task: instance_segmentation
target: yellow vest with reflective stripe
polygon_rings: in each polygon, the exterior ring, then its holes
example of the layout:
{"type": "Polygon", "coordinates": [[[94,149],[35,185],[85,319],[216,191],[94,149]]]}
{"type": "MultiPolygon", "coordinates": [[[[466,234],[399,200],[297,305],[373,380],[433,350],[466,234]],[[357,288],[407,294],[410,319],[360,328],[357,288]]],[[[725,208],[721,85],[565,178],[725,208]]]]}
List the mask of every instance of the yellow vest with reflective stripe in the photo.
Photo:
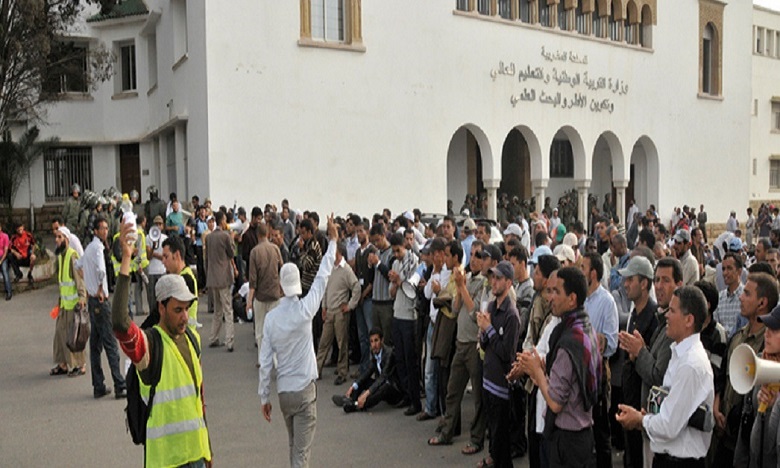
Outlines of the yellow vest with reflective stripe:
{"type": "Polygon", "coordinates": [[[188,311],[189,321],[189,327],[195,335],[200,345],[200,336],[198,332],[196,326],[197,320],[198,298],[197,300],[198,288],[197,281],[196,277],[192,271],[189,266],[185,266],[183,270],[180,273],[181,276],[187,276],[191,278],[194,285],[196,299],[192,303],[188,311]]]}
{"type": "MultiPolygon", "coordinates": [[[[146,467],[177,467],[184,464],[202,459],[211,460],[211,455],[200,390],[202,381],[202,372],[199,358],[189,338],[183,337],[186,341],[192,358],[195,380],[172,338],[160,326],[155,326],[161,337],[163,357],[160,381],[157,386],[150,414],[146,428],[146,467]]],[[[143,400],[148,403],[151,388],[142,381],[139,375],[140,393],[143,400]]]]}
{"type": "Polygon", "coordinates": [[[71,265],[73,257],[78,258],[77,252],[69,246],[64,254],[58,256],[58,276],[60,299],[60,308],[67,310],[73,310],[79,301],[78,291],[71,270],[71,265]]]}
{"type": "MultiPolygon", "coordinates": [[[[141,269],[148,267],[149,262],[146,250],[146,243],[144,230],[138,227],[137,231],[138,238],[136,244],[138,247],[138,253],[132,259],[130,266],[131,272],[137,272],[139,269],[139,263],[141,269]]],[[[119,272],[121,265],[121,261],[115,257],[112,248],[111,255],[111,259],[114,270],[115,276],[119,277],[119,272]]],[[[112,244],[118,242],[120,234],[118,231],[112,238],[112,244]]]]}

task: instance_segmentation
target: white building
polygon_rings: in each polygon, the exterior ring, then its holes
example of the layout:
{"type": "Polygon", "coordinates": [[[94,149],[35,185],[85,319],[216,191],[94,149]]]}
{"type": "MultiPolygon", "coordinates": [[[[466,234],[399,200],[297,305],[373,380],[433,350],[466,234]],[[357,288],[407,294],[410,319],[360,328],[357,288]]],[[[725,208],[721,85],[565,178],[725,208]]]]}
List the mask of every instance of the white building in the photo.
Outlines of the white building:
{"type": "MultiPolygon", "coordinates": [[[[633,197],[642,209],[654,203],[665,216],[677,205],[705,203],[712,221],[725,220],[730,210],[746,206],[750,197],[772,195],[756,181],[766,179],[770,157],[753,154],[755,176],[750,175],[751,124],[768,117],[769,99],[764,97],[757,117],[750,118],[751,86],[746,70],[753,70],[753,82],[772,79],[760,61],[777,63],[779,59],[751,56],[755,34],[750,25],[766,13],[743,1],[699,0],[478,0],[367,2],[360,0],[316,0],[284,1],[126,0],[111,18],[92,18],[75,40],[112,47],[117,55],[116,76],[93,93],[66,92],[66,100],[50,108],[45,134],[59,136],[64,149],[50,153],[33,172],[33,205],[60,202],[73,181],[98,190],[114,185],[124,190],[159,186],[163,197],[174,190],[181,198],[210,196],[217,204],[261,204],[289,198],[294,207],[368,215],[384,207],[442,212],[451,198],[457,210],[467,193],[487,192],[493,216],[497,191],[528,198],[557,200],[565,190],[578,189],[582,217],[588,192],[602,197],[614,189],[620,214],[633,197]]],[[[27,189],[20,189],[16,206],[27,204],[27,189]]]]}
{"type": "Polygon", "coordinates": [[[777,200],[780,196],[780,12],[756,6],[753,15],[753,41],[752,52],[753,56],[752,79],[753,94],[751,126],[751,175],[750,179],[751,199],[756,201],[777,200]]]}

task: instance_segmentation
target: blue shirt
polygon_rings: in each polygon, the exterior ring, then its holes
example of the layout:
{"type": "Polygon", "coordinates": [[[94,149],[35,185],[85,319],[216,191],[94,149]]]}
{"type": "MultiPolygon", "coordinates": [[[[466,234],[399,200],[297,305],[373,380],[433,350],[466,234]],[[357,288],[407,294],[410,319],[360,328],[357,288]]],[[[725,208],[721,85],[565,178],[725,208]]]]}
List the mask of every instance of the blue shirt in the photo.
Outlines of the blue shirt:
{"type": "Polygon", "coordinates": [[[613,296],[603,286],[599,285],[599,287],[590,295],[585,300],[584,307],[589,316],[592,326],[596,332],[605,336],[606,340],[606,349],[602,356],[606,358],[613,355],[617,348],[619,321],[617,306],[613,296]]]}
{"type": "Polygon", "coordinates": [[[262,405],[268,403],[269,399],[271,379],[271,370],[274,366],[272,357],[277,356],[277,389],[279,393],[300,391],[319,377],[311,329],[311,321],[317,312],[335,261],[336,242],[329,242],[328,250],[322,258],[317,274],[307,294],[301,300],[296,296],[287,296],[282,298],[277,306],[267,313],[263,328],[263,337],[260,350],[259,393],[262,405]]]}
{"type": "Polygon", "coordinates": [[[468,266],[470,262],[471,251],[471,247],[476,237],[472,234],[467,237],[461,241],[461,245],[463,249],[463,255],[462,264],[464,267],[468,266]]]}

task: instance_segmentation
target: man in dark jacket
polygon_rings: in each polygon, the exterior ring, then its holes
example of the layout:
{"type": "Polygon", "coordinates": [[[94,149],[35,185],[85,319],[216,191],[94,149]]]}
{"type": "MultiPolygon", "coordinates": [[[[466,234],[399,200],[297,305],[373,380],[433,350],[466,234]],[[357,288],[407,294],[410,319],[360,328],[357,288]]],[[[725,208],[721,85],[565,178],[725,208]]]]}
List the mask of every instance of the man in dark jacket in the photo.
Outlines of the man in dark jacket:
{"type": "Polygon", "coordinates": [[[350,387],[344,396],[340,395],[334,395],[331,400],[336,404],[343,407],[344,411],[348,413],[358,410],[367,410],[384,400],[394,406],[403,399],[403,394],[396,369],[395,358],[392,347],[384,345],[382,329],[372,328],[370,333],[371,365],[350,387]]]}

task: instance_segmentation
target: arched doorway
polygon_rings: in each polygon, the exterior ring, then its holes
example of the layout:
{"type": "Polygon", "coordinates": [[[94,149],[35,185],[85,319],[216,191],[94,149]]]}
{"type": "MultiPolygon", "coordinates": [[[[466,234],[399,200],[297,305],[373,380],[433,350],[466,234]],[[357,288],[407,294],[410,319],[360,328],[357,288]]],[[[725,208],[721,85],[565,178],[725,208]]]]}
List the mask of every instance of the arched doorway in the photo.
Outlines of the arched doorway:
{"type": "Polygon", "coordinates": [[[447,199],[452,201],[452,209],[457,214],[463,205],[467,195],[477,195],[486,193],[483,182],[483,154],[489,155],[489,144],[483,131],[478,127],[472,124],[468,124],[459,128],[453,135],[449,144],[447,160],[447,199]]]}
{"type": "MultiPolygon", "coordinates": [[[[630,177],[629,187],[635,200],[637,205],[641,211],[647,210],[649,205],[654,204],[658,209],[659,192],[658,194],[659,180],[659,170],[658,155],[656,147],[650,138],[646,136],[641,136],[633,147],[631,156],[630,177]]],[[[627,190],[626,198],[629,203],[629,190],[627,190]]]]}
{"type": "MultiPolygon", "coordinates": [[[[620,142],[614,133],[607,131],[599,136],[594,147],[592,163],[592,178],[590,192],[596,198],[598,210],[603,211],[607,195],[609,195],[612,215],[616,214],[620,222],[624,221],[626,213],[624,204],[616,188],[615,181],[626,181],[625,166],[623,159],[623,151],[620,142]]],[[[625,184],[620,186],[625,189],[625,184]]]]}
{"type": "Polygon", "coordinates": [[[529,146],[524,136],[519,130],[515,128],[510,131],[505,140],[502,151],[502,161],[501,182],[499,188],[499,192],[507,195],[510,199],[515,196],[522,200],[530,199],[532,195],[531,176],[531,162],[529,146]]]}
{"type": "MultiPolygon", "coordinates": [[[[570,218],[579,218],[578,205],[575,201],[578,197],[575,182],[589,180],[588,171],[586,165],[587,158],[585,154],[583,143],[579,134],[574,128],[567,126],[561,128],[555,135],[550,146],[549,155],[549,180],[546,191],[546,196],[549,200],[549,208],[551,209],[560,204],[564,204],[573,210],[570,214],[570,218]]],[[[546,209],[548,200],[544,200],[542,204],[546,209]]],[[[564,214],[560,213],[563,221],[564,214]]]]}

